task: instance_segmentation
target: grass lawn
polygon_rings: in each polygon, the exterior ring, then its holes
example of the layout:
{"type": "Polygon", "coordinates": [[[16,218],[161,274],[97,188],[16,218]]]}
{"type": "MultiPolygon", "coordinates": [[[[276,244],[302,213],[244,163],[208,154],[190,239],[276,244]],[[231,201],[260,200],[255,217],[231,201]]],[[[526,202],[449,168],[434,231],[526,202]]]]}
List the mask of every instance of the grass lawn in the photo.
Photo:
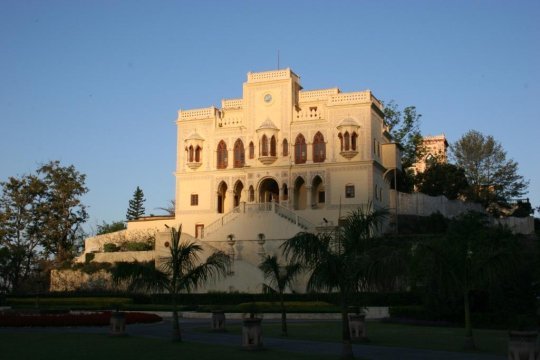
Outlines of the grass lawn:
{"type": "MultiPolygon", "coordinates": [[[[384,323],[376,321],[367,321],[367,335],[370,341],[368,345],[394,346],[436,350],[457,351],[463,351],[464,337],[465,330],[461,328],[417,326],[384,323]]],[[[289,339],[304,339],[318,341],[341,342],[341,323],[337,321],[328,321],[326,322],[300,323],[288,323],[289,339]]],[[[504,355],[507,353],[508,335],[507,331],[497,330],[475,329],[473,332],[478,350],[482,352],[504,355]]],[[[263,322],[263,336],[280,337],[281,331],[281,324],[277,322],[268,323],[263,322]]],[[[227,330],[233,333],[241,333],[240,325],[232,326],[227,326],[227,330]]]]}
{"type": "MultiPolygon", "coordinates": [[[[246,360],[254,358],[254,354],[241,348],[183,342],[184,343],[174,343],[167,340],[130,337],[113,338],[106,335],[86,334],[69,334],[1,333],[0,338],[0,358],[7,360],[13,359],[24,360],[29,359],[52,360],[82,360],[113,359],[118,360],[157,359],[164,360],[168,359],[227,360],[246,360]]],[[[256,353],[256,358],[263,360],[270,359],[313,360],[326,360],[332,359],[336,357],[299,354],[295,353],[267,350],[256,353]]]]}

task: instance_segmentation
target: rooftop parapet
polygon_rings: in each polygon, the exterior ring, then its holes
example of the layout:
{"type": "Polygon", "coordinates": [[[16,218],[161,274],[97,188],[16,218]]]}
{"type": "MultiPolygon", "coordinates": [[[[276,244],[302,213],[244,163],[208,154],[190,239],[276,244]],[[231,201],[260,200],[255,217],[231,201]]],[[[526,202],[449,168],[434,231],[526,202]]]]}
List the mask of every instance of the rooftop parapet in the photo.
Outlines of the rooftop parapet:
{"type": "Polygon", "coordinates": [[[292,78],[299,82],[299,77],[289,68],[285,69],[261,72],[248,72],[247,77],[247,82],[252,83],[263,82],[277,80],[282,80],[292,78]]]}
{"type": "Polygon", "coordinates": [[[301,102],[318,101],[326,100],[331,96],[338,94],[341,92],[339,88],[330,88],[328,89],[324,89],[304,91],[300,91],[299,94],[299,101],[301,102]]]}
{"type": "Polygon", "coordinates": [[[222,102],[222,109],[241,109],[243,106],[243,99],[241,98],[237,99],[223,99],[222,102]]]}
{"type": "Polygon", "coordinates": [[[191,120],[202,119],[215,118],[216,114],[219,110],[213,106],[206,108],[202,108],[187,110],[178,110],[178,120],[182,121],[183,120],[191,120]]]}

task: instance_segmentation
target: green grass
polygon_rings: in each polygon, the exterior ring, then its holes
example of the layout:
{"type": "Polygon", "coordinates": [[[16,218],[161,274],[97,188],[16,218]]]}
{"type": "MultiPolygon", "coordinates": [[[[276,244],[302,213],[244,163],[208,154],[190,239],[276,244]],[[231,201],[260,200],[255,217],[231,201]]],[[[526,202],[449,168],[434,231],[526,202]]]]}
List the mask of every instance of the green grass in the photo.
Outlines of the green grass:
{"type": "MultiPolygon", "coordinates": [[[[416,326],[384,323],[376,321],[367,321],[367,335],[372,345],[406,347],[423,349],[453,351],[463,351],[465,335],[464,328],[416,326]]],[[[299,323],[288,323],[289,339],[302,339],[320,341],[337,342],[341,341],[341,323],[337,321],[329,321],[325,322],[299,323]]],[[[478,351],[503,355],[507,352],[508,335],[507,331],[495,330],[476,329],[473,331],[478,351]]],[[[281,337],[281,324],[277,322],[268,323],[263,322],[263,336],[276,337],[281,337]]],[[[227,330],[233,333],[241,333],[241,325],[235,326],[227,326],[227,330]]]]}
{"type": "MultiPolygon", "coordinates": [[[[27,333],[23,334],[1,333],[0,338],[1,359],[10,359],[73,360],[71,359],[84,360],[109,359],[121,360],[156,359],[165,360],[169,359],[226,360],[248,360],[254,358],[254,354],[239,347],[229,347],[205,344],[187,343],[189,342],[175,343],[167,340],[132,337],[113,338],[106,335],[84,334],[43,334],[27,333]]],[[[334,359],[335,357],[302,354],[269,350],[257,352],[256,358],[261,360],[278,359],[304,360],[323,360],[334,359]]]]}

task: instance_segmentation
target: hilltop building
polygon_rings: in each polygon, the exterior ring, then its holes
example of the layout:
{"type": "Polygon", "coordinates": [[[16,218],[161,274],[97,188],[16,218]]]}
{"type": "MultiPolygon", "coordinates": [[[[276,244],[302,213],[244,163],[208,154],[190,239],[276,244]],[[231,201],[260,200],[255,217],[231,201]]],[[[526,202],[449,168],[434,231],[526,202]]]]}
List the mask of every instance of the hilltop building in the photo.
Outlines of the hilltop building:
{"type": "Polygon", "coordinates": [[[159,259],[160,255],[166,254],[169,238],[164,225],[175,226],[181,223],[184,238],[201,242],[207,250],[221,249],[234,256],[233,275],[207,289],[220,290],[260,291],[263,280],[257,266],[263,253],[279,253],[279,244],[301,231],[312,231],[337,224],[338,218],[359,207],[390,208],[390,180],[400,168],[399,146],[392,141],[383,120],[382,103],[369,91],[343,92],[338,88],[303,90],[299,76],[289,69],[272,71],[248,73],[241,98],[222,100],[221,106],[179,111],[177,121],[176,208],[175,217],[151,217],[129,222],[124,232],[86,239],[85,252],[78,261],[88,260],[105,262],[159,259]],[[143,237],[155,235],[155,252],[103,253],[103,245],[108,242],[120,242],[131,237],[143,237]]]}

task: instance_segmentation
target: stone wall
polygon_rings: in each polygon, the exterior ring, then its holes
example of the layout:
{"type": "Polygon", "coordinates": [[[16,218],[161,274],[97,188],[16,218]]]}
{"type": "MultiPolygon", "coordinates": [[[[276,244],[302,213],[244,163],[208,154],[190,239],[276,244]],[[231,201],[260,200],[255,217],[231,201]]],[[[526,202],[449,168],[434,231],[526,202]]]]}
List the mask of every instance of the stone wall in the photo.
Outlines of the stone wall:
{"type": "Polygon", "coordinates": [[[51,292],[67,291],[94,290],[98,289],[103,290],[113,290],[110,273],[104,270],[100,270],[91,274],[85,273],[79,270],[72,270],[68,269],[64,270],[51,270],[50,289],[51,292]]]}

